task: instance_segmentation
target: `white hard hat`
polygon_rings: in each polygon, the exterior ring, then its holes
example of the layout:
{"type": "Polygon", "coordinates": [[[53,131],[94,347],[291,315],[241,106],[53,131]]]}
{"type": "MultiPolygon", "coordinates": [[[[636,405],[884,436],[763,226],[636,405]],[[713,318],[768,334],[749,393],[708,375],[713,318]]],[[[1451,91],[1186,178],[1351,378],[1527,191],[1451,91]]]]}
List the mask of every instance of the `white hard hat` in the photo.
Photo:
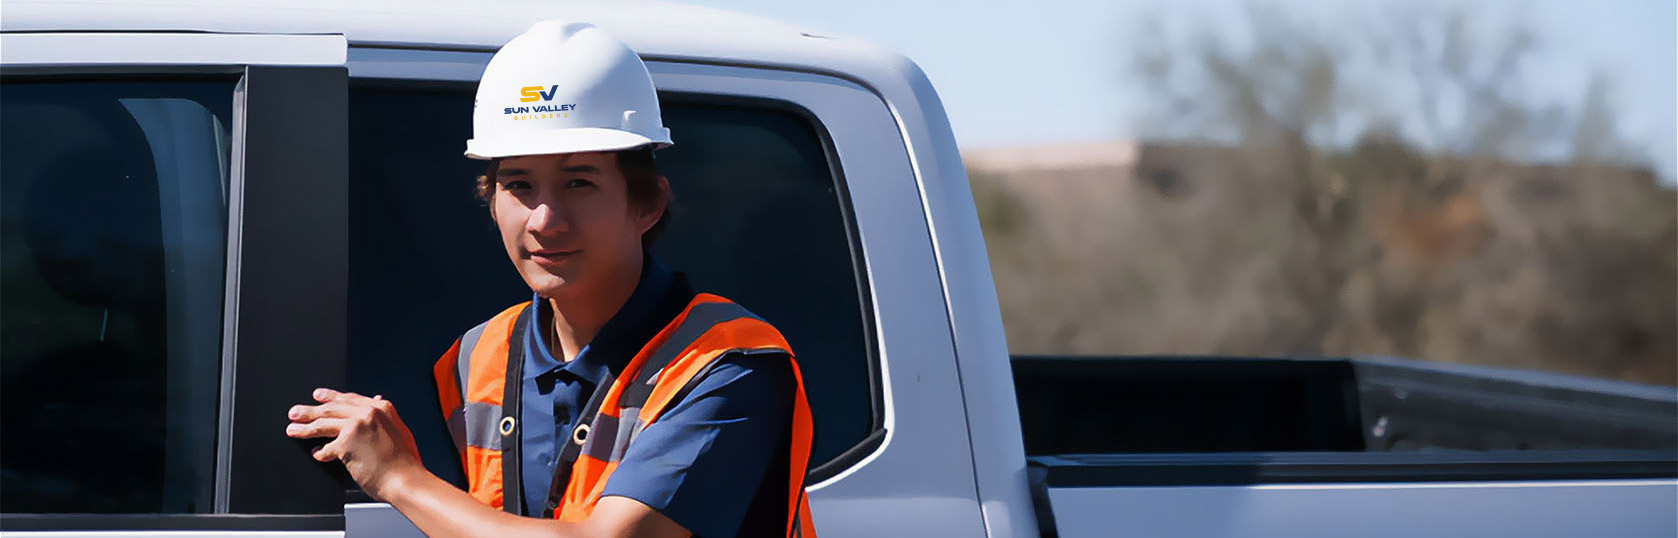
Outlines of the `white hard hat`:
{"type": "Polygon", "coordinates": [[[668,130],[663,126],[656,91],[645,65],[633,51],[591,24],[543,21],[506,43],[490,60],[480,80],[475,99],[473,138],[467,141],[466,156],[479,160],[513,156],[623,150],[646,146],[661,148],[672,145],[668,130]]]}

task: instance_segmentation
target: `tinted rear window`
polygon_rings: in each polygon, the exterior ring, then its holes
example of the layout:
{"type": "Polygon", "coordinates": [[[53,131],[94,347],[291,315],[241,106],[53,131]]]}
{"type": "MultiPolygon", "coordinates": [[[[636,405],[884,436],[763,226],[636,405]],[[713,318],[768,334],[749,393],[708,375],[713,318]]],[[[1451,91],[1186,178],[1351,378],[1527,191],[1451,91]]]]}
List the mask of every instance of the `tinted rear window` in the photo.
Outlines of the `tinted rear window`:
{"type": "Polygon", "coordinates": [[[0,313],[0,439],[0,508],[9,513],[191,513],[211,510],[217,421],[232,82],[97,82],[5,83],[0,121],[0,313]]]}

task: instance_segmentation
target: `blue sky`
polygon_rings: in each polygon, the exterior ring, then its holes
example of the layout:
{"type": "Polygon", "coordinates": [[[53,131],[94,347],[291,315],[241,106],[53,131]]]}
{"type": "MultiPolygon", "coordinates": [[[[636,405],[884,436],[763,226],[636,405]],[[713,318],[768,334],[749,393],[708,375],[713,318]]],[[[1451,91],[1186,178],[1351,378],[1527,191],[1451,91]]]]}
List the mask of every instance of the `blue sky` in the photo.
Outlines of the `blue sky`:
{"type": "MultiPolygon", "coordinates": [[[[1129,34],[1138,22],[1156,13],[1177,24],[1208,24],[1237,33],[1245,26],[1246,0],[1147,1],[1047,0],[1032,2],[954,2],[946,0],[856,0],[820,3],[767,0],[698,0],[693,3],[769,17],[820,30],[861,38],[906,54],[926,71],[942,97],[959,143],[965,149],[1111,140],[1136,136],[1131,118],[1150,105],[1136,87],[1126,83],[1129,34]]],[[[1543,103],[1579,103],[1593,71],[1610,76],[1620,133],[1638,154],[1646,155],[1668,183],[1678,175],[1678,8],[1673,0],[1549,0],[1522,2],[1511,0],[1460,1],[1475,15],[1470,24],[1488,32],[1502,24],[1524,22],[1544,43],[1528,66],[1528,96],[1543,103]]],[[[1281,0],[1264,3],[1308,24],[1330,25],[1367,16],[1392,3],[1378,0],[1281,0]]]]}

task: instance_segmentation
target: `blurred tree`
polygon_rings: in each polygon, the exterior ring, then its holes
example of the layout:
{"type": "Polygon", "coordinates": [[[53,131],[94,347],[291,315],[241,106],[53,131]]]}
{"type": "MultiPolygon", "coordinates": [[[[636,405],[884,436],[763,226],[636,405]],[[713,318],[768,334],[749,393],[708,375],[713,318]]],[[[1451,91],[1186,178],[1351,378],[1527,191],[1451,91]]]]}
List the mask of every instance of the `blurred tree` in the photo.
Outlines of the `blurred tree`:
{"type": "Polygon", "coordinates": [[[1542,39],[1521,27],[1483,24],[1511,19],[1395,1],[1373,22],[1317,29],[1262,3],[1247,6],[1244,41],[1203,24],[1185,35],[1169,35],[1164,19],[1144,20],[1130,36],[1131,80],[1153,105],[1136,120],[1147,142],[1134,170],[1042,171],[1056,178],[1025,178],[972,170],[1014,351],[1039,353],[1376,354],[1534,368],[1678,385],[1678,197],[1637,162],[1615,128],[1611,81],[1596,73],[1579,103],[1541,103],[1527,95],[1525,71],[1541,59],[1542,39]],[[1071,194],[1006,189],[1009,183],[1055,186],[1071,194]]]}

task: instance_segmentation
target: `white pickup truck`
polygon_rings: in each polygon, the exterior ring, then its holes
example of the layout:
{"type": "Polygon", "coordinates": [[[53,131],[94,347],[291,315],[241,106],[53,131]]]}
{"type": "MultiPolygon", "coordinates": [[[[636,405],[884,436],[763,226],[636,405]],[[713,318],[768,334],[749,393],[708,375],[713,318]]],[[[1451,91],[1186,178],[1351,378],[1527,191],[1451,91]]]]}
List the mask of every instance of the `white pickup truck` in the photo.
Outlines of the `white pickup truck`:
{"type": "Polygon", "coordinates": [[[734,298],[783,328],[805,371],[817,424],[810,492],[820,536],[1462,537],[1672,537],[1678,534],[1678,397],[1668,388],[1386,359],[1088,358],[1010,357],[963,162],[936,91],[911,60],[865,43],[708,8],[648,2],[145,1],[0,0],[1,349],[0,533],[19,536],[396,536],[417,532],[396,512],[353,491],[283,434],[284,410],[317,385],[339,386],[392,399],[415,432],[427,465],[446,478],[460,480],[430,380],[430,365],[461,331],[527,296],[470,189],[481,166],[460,156],[469,131],[474,84],[494,49],[535,21],[556,18],[594,22],[645,57],[677,144],[658,157],[676,192],[675,220],[655,252],[702,288],[734,298]]]}

